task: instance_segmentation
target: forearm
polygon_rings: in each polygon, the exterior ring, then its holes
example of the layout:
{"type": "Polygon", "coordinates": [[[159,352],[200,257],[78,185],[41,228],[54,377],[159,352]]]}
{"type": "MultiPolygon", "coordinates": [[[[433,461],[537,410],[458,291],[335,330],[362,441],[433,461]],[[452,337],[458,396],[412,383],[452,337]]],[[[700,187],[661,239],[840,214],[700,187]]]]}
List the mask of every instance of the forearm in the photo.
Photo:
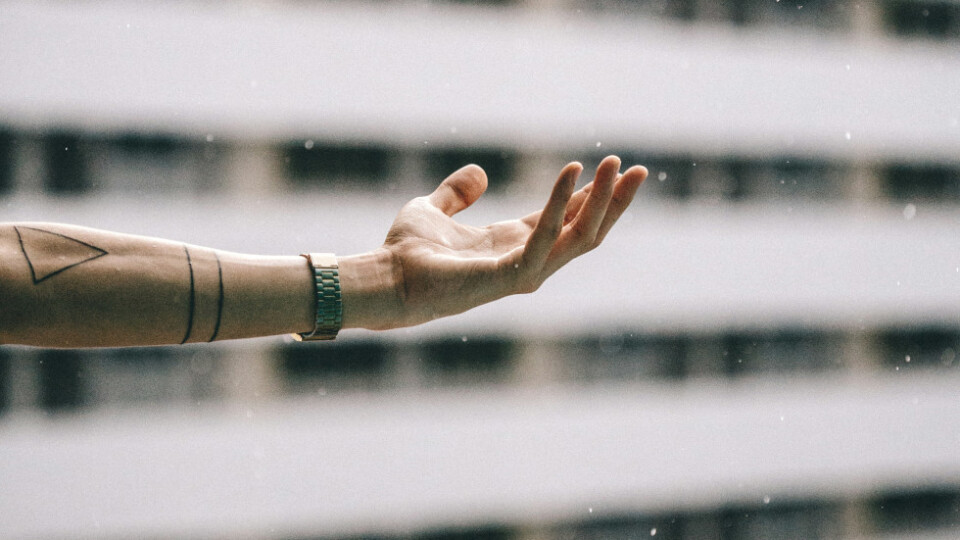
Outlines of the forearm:
{"type": "Polygon", "coordinates": [[[0,342],[46,346],[73,347],[176,344],[311,331],[315,320],[314,286],[307,260],[298,256],[250,256],[156,239],[57,224],[24,223],[0,225],[0,342]]]}

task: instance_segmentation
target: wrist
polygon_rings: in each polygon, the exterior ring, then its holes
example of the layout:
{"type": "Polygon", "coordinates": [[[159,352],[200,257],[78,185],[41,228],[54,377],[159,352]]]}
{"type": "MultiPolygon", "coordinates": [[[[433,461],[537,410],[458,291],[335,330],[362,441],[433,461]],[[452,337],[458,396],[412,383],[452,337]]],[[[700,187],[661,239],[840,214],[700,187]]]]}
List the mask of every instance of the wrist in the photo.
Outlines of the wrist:
{"type": "Polygon", "coordinates": [[[401,281],[401,271],[394,263],[394,258],[391,252],[383,247],[367,253],[338,257],[343,313],[342,328],[390,329],[399,326],[401,311],[399,288],[401,281]]]}

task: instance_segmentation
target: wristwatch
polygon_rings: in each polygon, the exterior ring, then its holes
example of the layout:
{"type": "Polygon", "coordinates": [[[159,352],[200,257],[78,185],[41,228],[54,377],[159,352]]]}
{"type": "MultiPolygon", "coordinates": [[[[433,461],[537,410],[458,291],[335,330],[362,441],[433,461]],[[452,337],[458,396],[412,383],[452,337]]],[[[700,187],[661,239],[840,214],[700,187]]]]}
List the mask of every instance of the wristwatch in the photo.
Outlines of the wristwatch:
{"type": "Polygon", "coordinates": [[[319,253],[300,254],[307,259],[314,274],[316,306],[316,324],[314,330],[308,333],[299,333],[293,334],[294,338],[300,341],[329,340],[335,339],[342,324],[342,305],[338,264],[335,254],[319,253]]]}

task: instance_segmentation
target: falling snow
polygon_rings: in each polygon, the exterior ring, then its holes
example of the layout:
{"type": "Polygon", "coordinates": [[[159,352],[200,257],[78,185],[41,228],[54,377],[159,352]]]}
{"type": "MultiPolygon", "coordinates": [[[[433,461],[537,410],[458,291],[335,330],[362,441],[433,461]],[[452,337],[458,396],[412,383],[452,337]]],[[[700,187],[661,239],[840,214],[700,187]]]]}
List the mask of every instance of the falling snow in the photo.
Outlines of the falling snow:
{"type": "Polygon", "coordinates": [[[912,220],[915,216],[917,211],[917,207],[913,204],[907,204],[903,210],[903,215],[906,220],[912,220]]]}

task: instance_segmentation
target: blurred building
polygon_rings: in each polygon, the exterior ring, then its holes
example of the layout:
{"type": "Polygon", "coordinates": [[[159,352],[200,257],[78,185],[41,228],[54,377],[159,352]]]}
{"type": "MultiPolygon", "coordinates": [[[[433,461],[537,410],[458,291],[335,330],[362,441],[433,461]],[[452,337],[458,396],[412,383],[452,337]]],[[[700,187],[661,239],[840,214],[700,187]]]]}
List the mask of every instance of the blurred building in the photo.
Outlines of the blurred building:
{"type": "Polygon", "coordinates": [[[564,268],[533,296],[515,297],[419,328],[381,333],[348,331],[334,343],[308,345],[277,338],[181,347],[73,351],[0,346],[0,538],[588,539],[954,538],[960,535],[960,4],[955,1],[687,0],[544,0],[468,2],[237,2],[0,2],[0,221],[61,221],[245,252],[360,251],[377,247],[400,206],[467,162],[480,163],[491,178],[488,194],[461,219],[479,225],[536,210],[562,164],[577,158],[591,169],[610,152],[651,169],[637,201],[600,249],[564,268]]]}

